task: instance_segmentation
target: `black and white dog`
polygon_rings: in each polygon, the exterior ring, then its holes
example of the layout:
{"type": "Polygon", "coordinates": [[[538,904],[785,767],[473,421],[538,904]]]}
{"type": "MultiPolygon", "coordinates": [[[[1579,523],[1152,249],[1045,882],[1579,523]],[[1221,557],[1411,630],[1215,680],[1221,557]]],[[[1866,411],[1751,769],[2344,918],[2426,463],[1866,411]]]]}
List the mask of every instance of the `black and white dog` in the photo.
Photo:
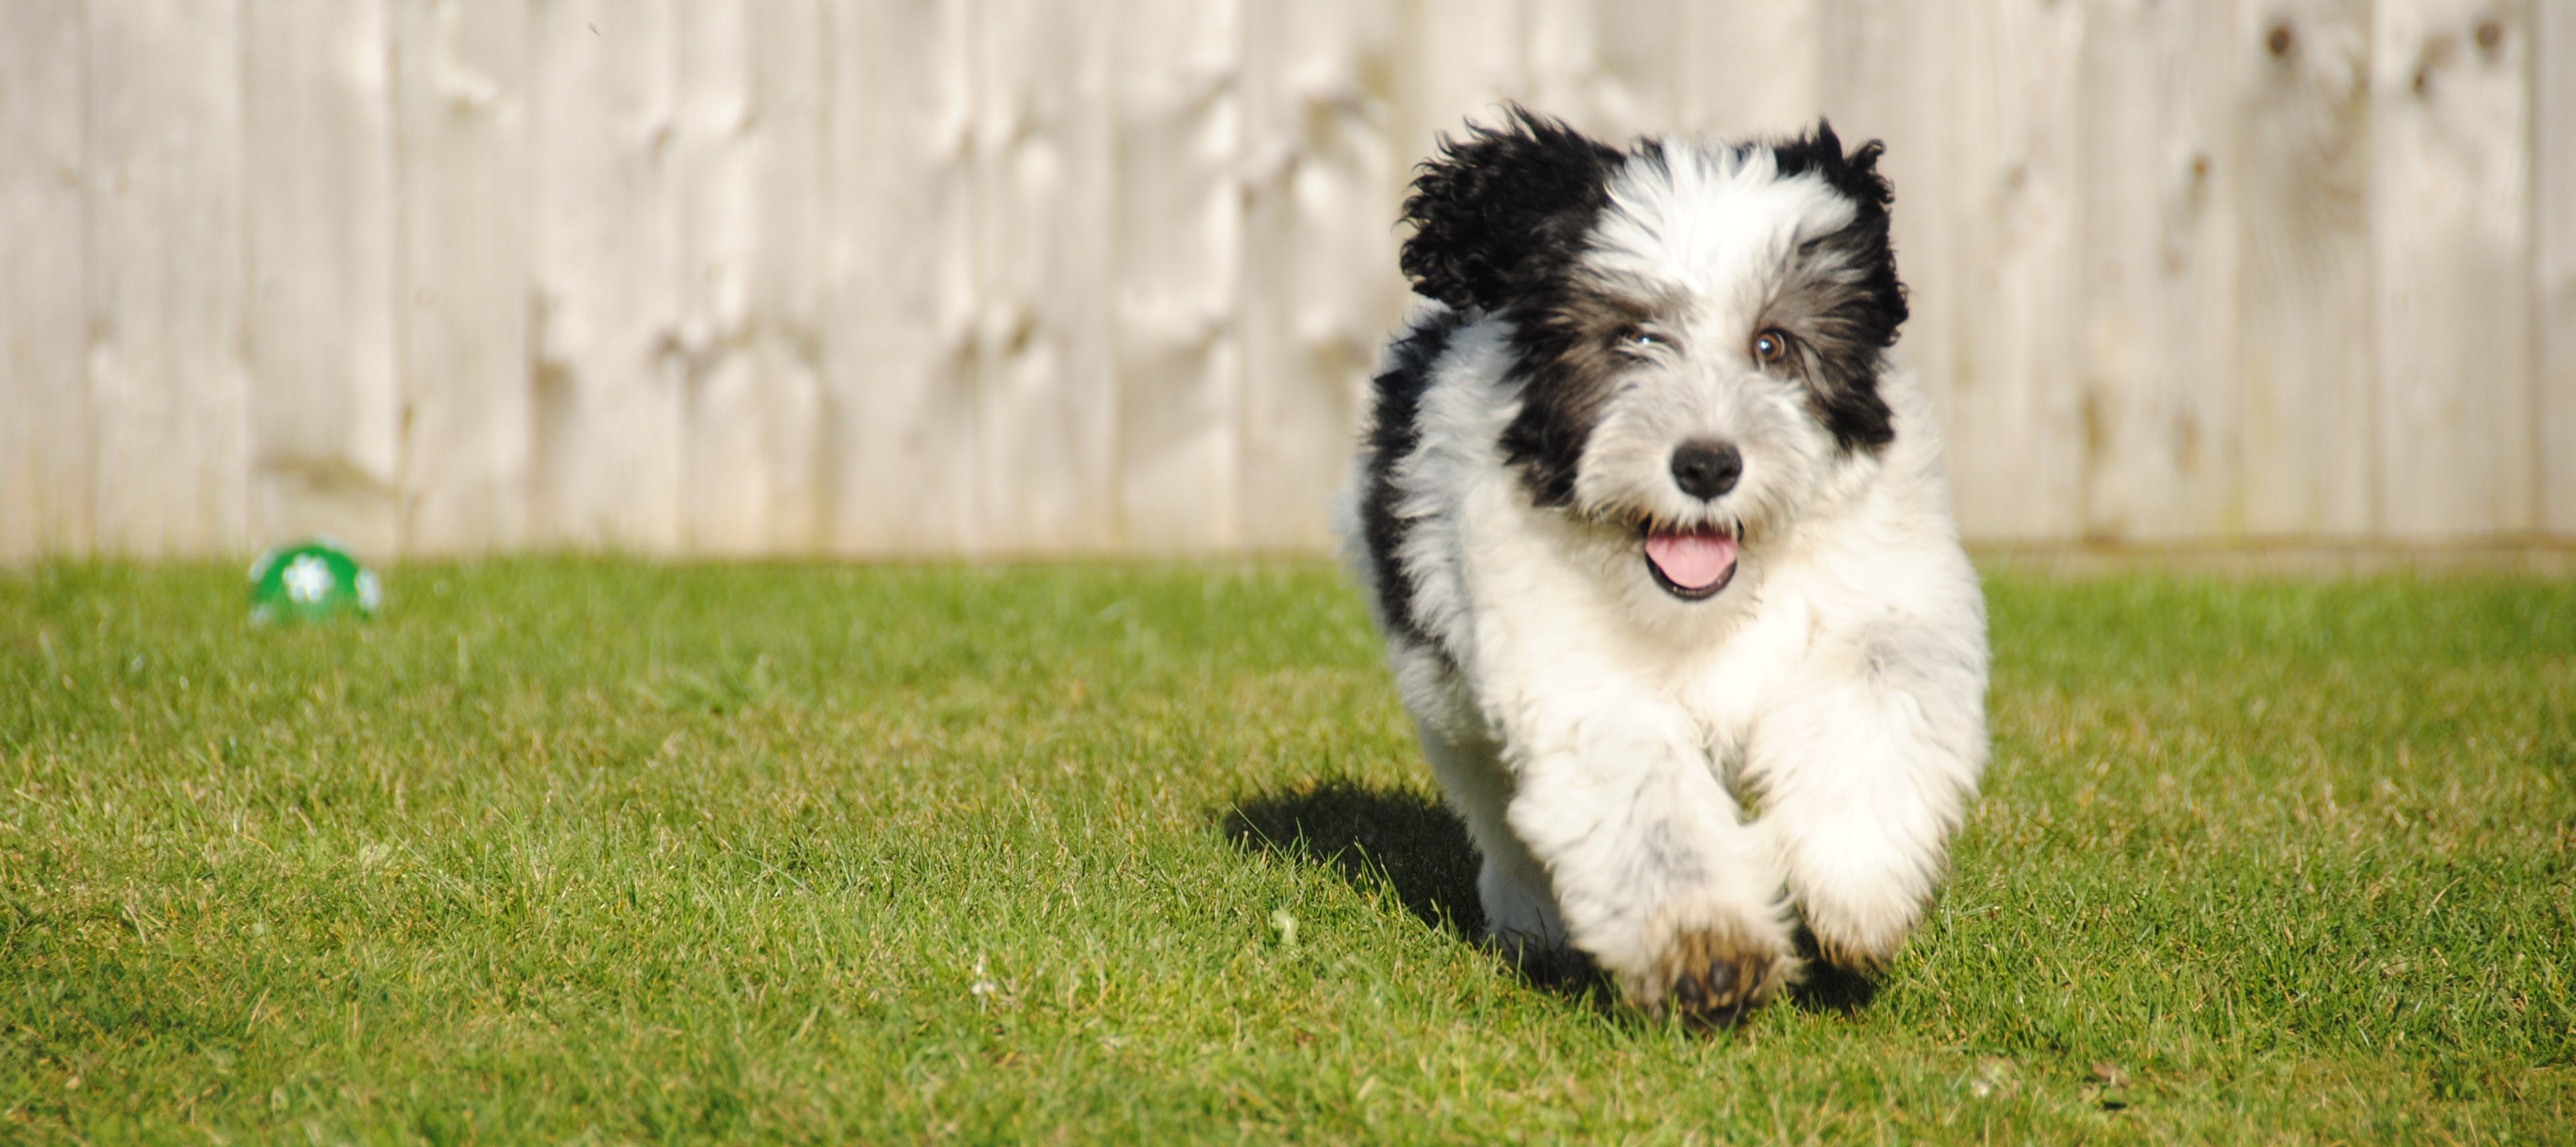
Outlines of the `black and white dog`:
{"type": "Polygon", "coordinates": [[[1401,265],[1425,303],[1389,349],[1341,523],[1351,564],[1369,590],[1426,755],[1483,856],[1479,888],[1492,941],[1528,966],[1589,955],[1644,1008],[1727,1023],[1799,975],[1798,926],[1826,962],[1866,974],[1882,968],[1922,919],[1987,756],[1985,614],[1977,579],[1957,540],[1930,403],[1884,359],[1908,310],[1893,260],[1879,143],[1846,153],[1828,125],[1787,143],[1648,138],[1618,150],[1515,106],[1504,125],[1447,141],[1415,180],[1401,265]]]}

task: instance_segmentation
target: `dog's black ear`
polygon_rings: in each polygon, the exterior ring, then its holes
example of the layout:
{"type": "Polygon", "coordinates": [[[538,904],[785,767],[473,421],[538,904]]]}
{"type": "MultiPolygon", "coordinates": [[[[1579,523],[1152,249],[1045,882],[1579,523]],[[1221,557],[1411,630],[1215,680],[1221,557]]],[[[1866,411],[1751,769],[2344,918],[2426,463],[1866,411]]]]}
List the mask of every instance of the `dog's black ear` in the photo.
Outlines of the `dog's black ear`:
{"type": "Polygon", "coordinates": [[[1609,176],[1625,153],[1584,136],[1563,122],[1511,104],[1500,128],[1472,125],[1464,141],[1442,137],[1438,156],[1422,165],[1405,206],[1405,219],[1418,229],[1403,247],[1400,265],[1418,293],[1457,308],[1494,309],[1574,258],[1607,196],[1609,176]]]}
{"type": "Polygon", "coordinates": [[[1829,121],[1821,118],[1810,134],[1774,147],[1778,172],[1783,176],[1794,176],[1814,169],[1830,186],[1862,208],[1863,214],[1882,214],[1894,196],[1888,180],[1876,170],[1885,149],[1881,140],[1870,140],[1847,155],[1829,121]]]}

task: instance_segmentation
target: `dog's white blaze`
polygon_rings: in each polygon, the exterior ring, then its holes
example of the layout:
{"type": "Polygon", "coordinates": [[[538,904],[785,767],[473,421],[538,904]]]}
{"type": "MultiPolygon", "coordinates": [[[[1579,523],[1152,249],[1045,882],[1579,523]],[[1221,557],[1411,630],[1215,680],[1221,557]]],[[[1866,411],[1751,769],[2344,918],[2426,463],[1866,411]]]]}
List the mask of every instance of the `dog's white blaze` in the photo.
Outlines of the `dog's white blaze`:
{"type": "Polygon", "coordinates": [[[1707,319],[1743,325],[1760,306],[1768,279],[1803,240],[1840,229],[1852,222],[1855,208],[1814,173],[1779,179],[1771,152],[1760,148],[1740,158],[1728,149],[1708,149],[1667,142],[1660,165],[1643,157],[1629,159],[1609,186],[1610,196],[1585,262],[1603,273],[1627,275],[1679,289],[1716,311],[1707,319]]]}

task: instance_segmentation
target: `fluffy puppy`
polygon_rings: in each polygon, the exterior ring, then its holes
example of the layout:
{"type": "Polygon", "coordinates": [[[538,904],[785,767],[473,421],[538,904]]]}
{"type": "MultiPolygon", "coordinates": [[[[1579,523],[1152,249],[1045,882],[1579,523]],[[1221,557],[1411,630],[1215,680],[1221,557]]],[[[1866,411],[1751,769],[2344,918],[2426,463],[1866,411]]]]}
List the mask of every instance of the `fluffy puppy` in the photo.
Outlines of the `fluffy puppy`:
{"type": "Polygon", "coordinates": [[[1729,1023],[1798,975],[1800,926],[1824,961],[1867,975],[1883,967],[1922,919],[1987,755],[1985,618],[1976,576],[1958,544],[1929,402],[1885,357],[1907,312],[1889,241],[1890,186],[1876,171],[1878,142],[1847,153],[1827,124],[1793,141],[1646,138],[1619,150],[1514,106],[1503,125],[1445,141],[1415,181],[1401,266],[1425,301],[1388,351],[1342,514],[1346,556],[1367,590],[1426,756],[1483,856],[1478,888],[1493,943],[1530,967],[1589,956],[1648,1011],[1729,1023]]]}

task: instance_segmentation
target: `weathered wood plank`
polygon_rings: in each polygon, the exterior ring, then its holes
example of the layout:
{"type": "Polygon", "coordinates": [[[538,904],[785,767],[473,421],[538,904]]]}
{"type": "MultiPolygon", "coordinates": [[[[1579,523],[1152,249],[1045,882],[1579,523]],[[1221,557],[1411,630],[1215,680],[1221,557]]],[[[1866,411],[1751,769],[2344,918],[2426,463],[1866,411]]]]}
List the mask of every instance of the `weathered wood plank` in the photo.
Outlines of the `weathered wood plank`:
{"type": "Polygon", "coordinates": [[[0,165],[0,563],[90,548],[92,535],[91,425],[84,363],[86,348],[83,174],[86,91],[83,6],[80,0],[29,0],[0,6],[0,156],[10,157],[0,165]]]}
{"type": "Polygon", "coordinates": [[[531,311],[535,432],[532,496],[537,532],[551,543],[674,551],[682,538],[686,456],[684,372],[679,347],[678,193],[675,184],[677,10],[673,1],[541,0],[532,8],[530,137],[532,160],[531,311]]]}
{"type": "Polygon", "coordinates": [[[2379,463],[2383,536],[2399,539],[2475,538],[2526,531],[2534,525],[2534,367],[2529,247],[2532,237],[2529,172],[2531,28],[2527,8],[2475,0],[2382,0],[2375,9],[2373,61],[2373,217],[2378,259],[2379,463]]]}
{"type": "Polygon", "coordinates": [[[245,9],[244,56],[249,289],[247,322],[252,373],[253,530],[264,545],[316,533],[331,535],[369,555],[389,555],[399,546],[399,393],[396,371],[391,68],[393,46],[382,0],[250,0],[245,9]]]}
{"type": "Polygon", "coordinates": [[[1535,103],[1605,140],[1622,143],[1642,134],[1668,134],[1682,128],[1678,113],[1687,63],[1675,47],[1691,0],[1530,0],[1528,10],[1530,93],[1535,103]]]}
{"type": "Polygon", "coordinates": [[[102,549],[141,555],[238,552],[250,545],[250,393],[243,351],[244,227],[241,13],[236,2],[143,1],[90,6],[86,183],[89,209],[87,286],[96,540],[102,549]]]}
{"type": "Polygon", "coordinates": [[[681,8],[679,103],[675,148],[680,197],[681,322],[679,351],[687,387],[686,544],[691,552],[741,555],[811,550],[818,542],[815,480],[820,354],[820,262],[808,254],[826,227],[823,120],[829,80],[824,15],[817,0],[723,0],[681,8]]]}
{"type": "Polygon", "coordinates": [[[1940,12],[1887,0],[1838,0],[1821,12],[1824,105],[1848,144],[1877,136],[1889,145],[1881,166],[1896,186],[1895,227],[1899,266],[1911,288],[1912,315],[1895,353],[1899,362],[1922,373],[1948,435],[1948,463],[1963,534],[1983,541],[2073,539],[2083,528],[2084,451],[2080,426],[2077,264],[2083,197],[2075,97],[2085,17],[2082,5],[1998,3],[1940,12]]]}
{"type": "Polygon", "coordinates": [[[834,68],[827,132],[832,221],[826,245],[823,516],[828,547],[847,553],[956,553],[970,538],[979,456],[974,385],[978,308],[974,223],[979,189],[972,175],[976,112],[975,4],[960,0],[915,6],[839,0],[828,9],[834,68]]]}
{"type": "Polygon", "coordinates": [[[409,553],[481,552],[522,547],[534,540],[529,510],[535,427],[528,350],[529,281],[528,14],[523,0],[454,4],[428,0],[393,0],[398,218],[399,365],[403,391],[401,430],[402,546],[409,553]]]}
{"type": "Polygon", "coordinates": [[[1344,485],[1363,393],[1383,339],[1402,312],[1407,293],[1397,267],[1398,182],[1411,158],[1393,153],[1395,14],[1372,0],[1251,4],[1245,31],[1245,168],[1242,283],[1243,380],[1235,429],[1240,461],[1235,478],[1244,545],[1263,550],[1326,548],[1328,499],[1344,485]]]}
{"type": "MultiPolygon", "coordinates": [[[[1118,466],[1121,533],[1128,545],[1150,552],[1218,549],[1238,545],[1242,533],[1236,495],[1242,345],[1240,337],[1243,199],[1238,152],[1244,131],[1239,57],[1241,6],[1231,0],[1132,0],[1121,8],[1113,93],[1117,162],[1113,173],[1117,296],[1113,313],[1118,393],[1117,458],[1100,460],[1118,466]]],[[[1077,187],[1066,198],[1075,202],[1103,192],[1077,187]]]]}
{"type": "Polygon", "coordinates": [[[1898,357],[1922,372],[1947,422],[1962,526],[1982,540],[2483,540],[2576,535],[2576,11],[2520,0],[2234,0],[2222,5],[1861,0],[1403,0],[1396,4],[1128,0],[1114,11],[1009,0],[650,0],[226,0],[212,5],[33,0],[0,8],[0,310],[0,560],[59,551],[220,552],[311,529],[409,553],[600,543],[676,552],[1051,553],[1319,546],[1370,361],[1404,304],[1390,219],[1432,138],[1517,97],[1611,139],[1648,131],[1794,132],[1828,111],[1848,141],[1884,137],[1914,315],[1898,357]]]}
{"type": "MultiPolygon", "coordinates": [[[[980,291],[975,392],[978,444],[973,551],[990,555],[1058,553],[1116,545],[1125,540],[1118,454],[1145,454],[1160,445],[1147,436],[1121,444],[1128,403],[1117,343],[1126,333],[1119,322],[1137,288],[1117,262],[1123,233],[1149,224],[1121,211],[1120,171],[1133,162],[1124,149],[1148,146],[1122,134],[1117,103],[1120,67],[1150,68],[1154,61],[1142,45],[1119,45],[1130,33],[1123,8],[1109,4],[1075,11],[1059,4],[988,3],[976,31],[975,264],[980,291]]],[[[1187,226],[1181,219],[1151,218],[1151,227],[1187,226]]]]}
{"type": "Polygon", "coordinates": [[[2540,453],[2539,527],[2547,534],[2562,539],[2576,538],[2576,4],[2544,3],[2537,5],[2532,70],[2535,87],[2533,144],[2536,164],[2533,198],[2535,207],[2534,296],[2539,333],[2540,453]]]}
{"type": "Polygon", "coordinates": [[[1530,23],[1525,0],[1417,0],[1406,8],[1397,57],[1402,69],[1394,151],[1408,167],[1431,155],[1441,137],[1460,135],[1465,121],[1493,124],[1502,101],[1535,99],[1529,65],[1530,23]]]}
{"type": "Polygon", "coordinates": [[[2273,538],[2366,537],[2377,519],[2375,348],[2371,329],[2375,295],[2370,225],[2369,5],[2366,0],[2249,0],[2238,8],[2234,38],[2222,58],[2233,61],[2241,110],[2231,156],[2241,257],[2239,369],[2242,375],[2244,524],[2248,535],[2273,538]]]}
{"type": "Polygon", "coordinates": [[[2239,396],[2235,368],[2237,257],[2233,165],[2226,145],[2234,121],[2233,14],[2218,6],[2127,1],[2092,6],[2079,68],[2085,205],[2082,313],[2088,536],[2122,541],[2228,538],[2241,530],[2239,396]]]}
{"type": "MultiPolygon", "coordinates": [[[[1700,0],[1682,5],[1662,32],[1679,56],[1675,126],[1682,130],[1739,138],[1780,136],[1809,128],[1825,105],[1820,92],[1824,72],[1821,0],[1700,0]]],[[[1884,131],[1869,125],[1854,125],[1855,130],[1884,131]]]]}

